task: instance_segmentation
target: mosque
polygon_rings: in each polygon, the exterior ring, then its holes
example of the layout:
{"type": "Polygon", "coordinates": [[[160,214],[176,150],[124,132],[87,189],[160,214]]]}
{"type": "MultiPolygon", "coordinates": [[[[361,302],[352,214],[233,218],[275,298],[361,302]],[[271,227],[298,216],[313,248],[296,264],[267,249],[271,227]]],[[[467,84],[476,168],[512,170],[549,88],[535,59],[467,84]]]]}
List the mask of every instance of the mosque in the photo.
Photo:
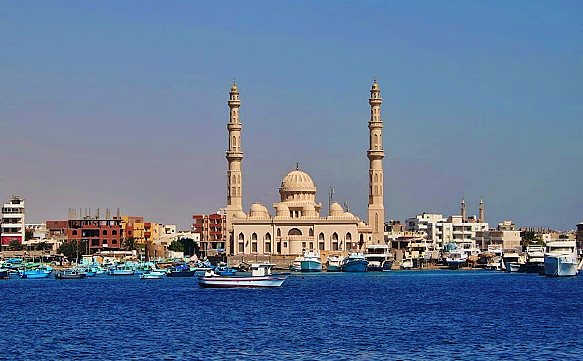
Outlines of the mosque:
{"type": "Polygon", "coordinates": [[[233,83],[229,96],[228,148],[226,156],[228,162],[227,183],[227,206],[225,211],[227,235],[227,253],[233,255],[267,255],[290,256],[301,255],[305,249],[329,253],[346,253],[351,251],[362,250],[369,244],[384,244],[384,229],[383,162],[384,154],[382,139],[381,97],[379,84],[374,80],[370,92],[370,119],[368,123],[370,137],[367,155],[370,164],[369,173],[368,223],[346,211],[337,203],[330,204],[328,216],[320,215],[322,205],[316,201],[316,187],[310,175],[297,168],[285,176],[279,189],[280,201],[273,204],[275,215],[271,215],[266,207],[258,203],[253,203],[248,214],[243,211],[242,164],[243,156],[241,131],[243,127],[239,117],[240,95],[237,85],[233,83]]]}

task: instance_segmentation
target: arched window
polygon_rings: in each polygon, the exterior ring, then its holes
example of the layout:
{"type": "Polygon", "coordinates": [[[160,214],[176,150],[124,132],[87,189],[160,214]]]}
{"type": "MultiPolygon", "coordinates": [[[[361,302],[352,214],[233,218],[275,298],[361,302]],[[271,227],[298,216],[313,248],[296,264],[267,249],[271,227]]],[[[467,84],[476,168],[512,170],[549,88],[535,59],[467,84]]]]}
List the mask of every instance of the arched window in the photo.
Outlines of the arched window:
{"type": "Polygon", "coordinates": [[[103,230],[102,234],[105,235],[107,235],[108,234],[107,230],[103,230]]]}
{"type": "Polygon", "coordinates": [[[350,241],[352,240],[351,235],[351,233],[347,233],[346,236],[346,241],[350,241]]]}
{"type": "Polygon", "coordinates": [[[301,236],[302,234],[302,232],[297,228],[293,228],[288,231],[288,236],[293,236],[297,235],[301,236]]]}
{"type": "Polygon", "coordinates": [[[252,242],[253,241],[257,241],[257,234],[255,233],[253,233],[251,237],[252,242]]]}
{"type": "Polygon", "coordinates": [[[117,235],[117,231],[116,230],[112,230],[112,235],[117,235]]]}
{"type": "Polygon", "coordinates": [[[270,233],[267,233],[265,236],[265,240],[267,241],[271,241],[271,237],[270,233]]]}
{"type": "Polygon", "coordinates": [[[244,241],[244,235],[243,233],[239,233],[238,240],[240,241],[244,241]]]}
{"type": "Polygon", "coordinates": [[[338,236],[336,232],[334,232],[332,236],[332,240],[334,241],[338,241],[338,236]]]}
{"type": "Polygon", "coordinates": [[[281,237],[281,231],[278,227],[277,232],[277,237],[281,237]]]}
{"type": "Polygon", "coordinates": [[[324,235],[321,231],[321,233],[319,233],[318,240],[320,241],[324,241],[325,237],[324,239],[324,235]]]}
{"type": "Polygon", "coordinates": [[[312,237],[314,236],[314,232],[312,228],[310,228],[309,231],[309,236],[312,237]]]}

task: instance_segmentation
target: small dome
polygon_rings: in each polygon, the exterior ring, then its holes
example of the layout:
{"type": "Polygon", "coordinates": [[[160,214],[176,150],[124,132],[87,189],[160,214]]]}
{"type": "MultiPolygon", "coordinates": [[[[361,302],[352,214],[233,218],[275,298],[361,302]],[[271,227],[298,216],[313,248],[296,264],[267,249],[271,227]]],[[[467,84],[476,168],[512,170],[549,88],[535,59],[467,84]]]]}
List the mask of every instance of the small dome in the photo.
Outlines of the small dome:
{"type": "Polygon", "coordinates": [[[294,170],[286,175],[283,180],[281,184],[281,189],[285,192],[294,191],[315,192],[316,188],[312,179],[308,174],[302,171],[298,170],[294,170]]]}
{"type": "Polygon", "coordinates": [[[363,228],[367,227],[366,222],[365,224],[362,220],[361,222],[359,222],[358,226],[359,228],[363,228]]]}
{"type": "Polygon", "coordinates": [[[375,79],[374,81],[371,89],[374,90],[380,90],[380,86],[379,85],[376,81],[375,79]]]}
{"type": "Polygon", "coordinates": [[[336,202],[334,203],[332,203],[329,210],[330,216],[342,216],[344,212],[344,211],[341,205],[336,202]]]}
{"type": "Polygon", "coordinates": [[[238,92],[238,88],[235,82],[233,82],[233,84],[231,88],[231,92],[234,93],[238,92]]]}
{"type": "Polygon", "coordinates": [[[254,217],[267,218],[269,215],[266,207],[258,203],[255,203],[251,206],[250,211],[250,217],[254,217]]]}

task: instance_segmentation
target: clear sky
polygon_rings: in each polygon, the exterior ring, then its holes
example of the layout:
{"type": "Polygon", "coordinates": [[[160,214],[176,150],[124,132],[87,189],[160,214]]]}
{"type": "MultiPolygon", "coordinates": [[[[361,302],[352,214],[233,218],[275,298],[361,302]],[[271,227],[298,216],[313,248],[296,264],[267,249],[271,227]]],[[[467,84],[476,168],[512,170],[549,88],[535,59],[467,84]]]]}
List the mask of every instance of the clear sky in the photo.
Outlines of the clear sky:
{"type": "Polygon", "coordinates": [[[327,188],[334,185],[336,201],[349,201],[351,212],[364,218],[367,206],[369,91],[374,75],[382,86],[385,164],[385,205],[388,219],[403,219],[424,211],[459,215],[459,201],[465,196],[469,214],[476,214],[480,197],[484,197],[487,221],[494,225],[506,218],[520,225],[573,229],[583,216],[583,1],[165,1],[5,1],[0,2],[0,196],[23,195],[27,202],[28,222],[67,218],[67,208],[121,208],[123,213],[187,227],[192,214],[212,212],[225,205],[227,94],[233,79],[237,80],[242,98],[244,208],[257,200],[272,209],[282,177],[298,163],[316,181],[318,200],[327,205],[327,188]]]}

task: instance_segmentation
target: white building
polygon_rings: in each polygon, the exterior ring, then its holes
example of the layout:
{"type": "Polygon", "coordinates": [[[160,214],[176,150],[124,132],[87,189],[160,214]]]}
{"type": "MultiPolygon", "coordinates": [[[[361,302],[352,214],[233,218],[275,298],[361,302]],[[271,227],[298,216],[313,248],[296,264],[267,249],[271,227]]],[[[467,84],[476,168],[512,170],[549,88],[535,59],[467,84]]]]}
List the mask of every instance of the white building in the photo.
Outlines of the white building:
{"type": "Polygon", "coordinates": [[[510,221],[504,221],[499,223],[496,229],[481,231],[476,232],[476,241],[479,247],[483,250],[487,250],[489,246],[505,250],[515,249],[520,251],[521,247],[521,238],[520,231],[515,229],[515,225],[510,221]]]}
{"type": "Polygon", "coordinates": [[[436,243],[440,248],[449,243],[461,243],[476,242],[476,232],[488,230],[488,223],[484,222],[479,222],[476,217],[470,217],[465,219],[460,215],[453,215],[443,222],[439,222],[435,224],[435,231],[431,229],[431,233],[435,235],[434,243],[436,243]]]}
{"type": "Polygon", "coordinates": [[[2,246],[8,245],[11,241],[16,240],[20,243],[23,243],[25,239],[25,215],[24,198],[17,196],[12,196],[10,200],[3,205],[2,210],[1,240],[2,246]]]}
{"type": "Polygon", "coordinates": [[[405,223],[406,227],[406,231],[413,232],[423,233],[425,238],[433,241],[437,239],[436,234],[437,229],[435,227],[437,223],[442,223],[447,221],[442,214],[437,214],[429,213],[423,212],[425,213],[419,214],[414,217],[406,219],[405,223]]]}

